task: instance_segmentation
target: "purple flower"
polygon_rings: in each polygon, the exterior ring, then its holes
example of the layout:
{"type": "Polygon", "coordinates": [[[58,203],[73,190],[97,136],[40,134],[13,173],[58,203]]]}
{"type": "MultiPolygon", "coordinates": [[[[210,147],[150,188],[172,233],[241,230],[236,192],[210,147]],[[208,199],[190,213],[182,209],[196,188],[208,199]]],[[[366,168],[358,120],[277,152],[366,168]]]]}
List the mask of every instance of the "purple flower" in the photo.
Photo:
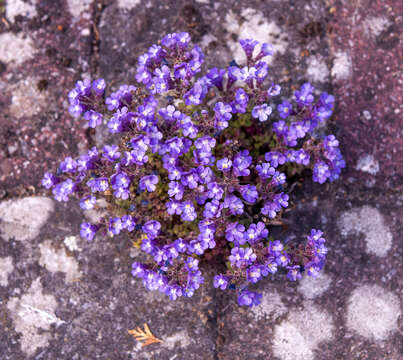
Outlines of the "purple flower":
{"type": "Polygon", "coordinates": [[[222,274],[220,274],[215,276],[214,275],[214,280],[213,284],[215,288],[220,288],[221,290],[225,290],[227,287],[229,280],[230,279],[226,276],[222,274]]]}
{"type": "Polygon", "coordinates": [[[278,267],[277,263],[276,263],[274,258],[269,258],[265,265],[268,271],[273,274],[277,272],[278,268],[278,267]]]}
{"type": "Polygon", "coordinates": [[[192,202],[188,201],[181,204],[182,213],[181,215],[181,219],[185,221],[192,221],[196,219],[197,218],[197,214],[194,208],[194,206],[192,202]]]}
{"type": "Polygon", "coordinates": [[[88,122],[88,126],[92,128],[94,128],[102,124],[103,115],[93,110],[90,110],[84,113],[84,117],[88,122]]]}
{"type": "Polygon", "coordinates": [[[281,194],[275,194],[273,197],[272,201],[268,201],[266,202],[261,210],[261,213],[272,218],[276,217],[276,213],[280,211],[282,206],[284,208],[288,206],[288,201],[289,197],[288,195],[284,193],[279,193],[281,194]]]}
{"type": "Polygon", "coordinates": [[[275,171],[274,175],[273,173],[272,181],[271,183],[275,186],[277,186],[285,183],[286,181],[286,177],[284,173],[281,173],[277,171],[275,171]]]}
{"type": "Polygon", "coordinates": [[[260,178],[262,179],[266,179],[273,176],[275,172],[275,170],[271,165],[270,163],[262,163],[261,165],[257,165],[256,167],[256,171],[257,171],[260,178]]]}
{"type": "Polygon", "coordinates": [[[158,182],[158,176],[154,175],[148,175],[150,176],[145,176],[140,179],[139,186],[142,191],[146,190],[146,188],[148,192],[152,192],[156,190],[156,185],[158,182]]]}
{"type": "Polygon", "coordinates": [[[295,152],[295,162],[303,165],[308,166],[310,162],[310,156],[308,152],[302,149],[301,149],[295,152]]]}
{"type": "Polygon", "coordinates": [[[280,85],[276,84],[272,84],[272,86],[268,89],[267,94],[269,98],[273,96],[276,96],[280,94],[281,89],[280,85]]]}
{"type": "Polygon", "coordinates": [[[178,34],[177,33],[176,39],[178,47],[182,48],[183,49],[187,47],[191,40],[190,35],[186,32],[182,32],[178,34]]]}
{"type": "Polygon", "coordinates": [[[223,208],[229,208],[231,214],[234,215],[240,215],[243,213],[244,209],[244,205],[241,199],[240,199],[236,196],[232,194],[229,194],[224,200],[223,208]]]}
{"type": "Polygon", "coordinates": [[[94,237],[98,229],[97,226],[94,225],[90,223],[82,223],[81,226],[80,235],[84,238],[91,241],[94,237]]]}
{"type": "Polygon", "coordinates": [[[265,239],[266,239],[268,235],[268,231],[265,226],[263,222],[260,222],[256,224],[251,224],[248,229],[244,234],[244,238],[246,242],[247,241],[251,244],[255,243],[260,240],[265,239]]]}
{"type": "Polygon", "coordinates": [[[110,218],[109,220],[108,227],[108,231],[111,236],[116,235],[118,235],[123,228],[122,221],[121,223],[121,218],[117,217],[113,218],[110,218]]]}
{"type": "Polygon", "coordinates": [[[277,259],[276,260],[277,264],[284,267],[290,262],[290,258],[288,254],[284,253],[282,254],[275,258],[277,259]]]}
{"type": "Polygon", "coordinates": [[[263,105],[258,105],[253,108],[252,113],[252,117],[257,118],[258,118],[260,122],[266,122],[269,116],[272,112],[272,108],[266,104],[261,104],[263,105]]]}
{"type": "Polygon", "coordinates": [[[243,290],[238,296],[238,304],[241,306],[246,306],[250,307],[259,305],[261,302],[262,294],[261,294],[247,290],[243,290]]]}
{"type": "Polygon", "coordinates": [[[224,158],[217,161],[217,167],[220,171],[225,172],[231,171],[230,170],[232,165],[232,161],[231,160],[227,158],[224,158]]]}
{"type": "Polygon", "coordinates": [[[189,173],[181,177],[181,182],[185,187],[186,185],[189,189],[193,189],[197,188],[198,184],[198,176],[196,172],[197,171],[190,171],[189,173]]]}
{"type": "Polygon", "coordinates": [[[155,290],[157,290],[159,286],[158,281],[159,276],[153,271],[147,270],[143,278],[143,283],[146,288],[152,291],[155,290]]]}
{"type": "Polygon", "coordinates": [[[239,268],[240,267],[246,266],[252,264],[256,259],[256,255],[251,248],[243,248],[235,247],[231,249],[231,254],[228,258],[232,265],[234,265],[239,268]]]}
{"type": "Polygon", "coordinates": [[[148,162],[148,157],[145,153],[144,151],[137,149],[135,151],[134,149],[131,153],[134,157],[134,162],[138,165],[143,165],[148,162]]]}
{"type": "Polygon", "coordinates": [[[74,173],[76,170],[77,165],[76,161],[71,158],[72,157],[67,157],[60,165],[60,170],[65,173],[74,173]]]}
{"type": "Polygon", "coordinates": [[[137,262],[133,262],[132,265],[132,270],[131,272],[134,277],[137,277],[142,278],[145,274],[145,270],[146,268],[144,264],[137,262]]]}
{"type": "Polygon", "coordinates": [[[320,272],[321,268],[315,261],[311,261],[305,265],[305,270],[309,276],[316,277],[319,275],[319,270],[320,272]]]}
{"type": "Polygon", "coordinates": [[[261,51],[258,57],[261,57],[270,56],[274,54],[274,49],[272,44],[268,43],[263,43],[261,47],[261,51]]]}
{"type": "Polygon", "coordinates": [[[283,101],[282,103],[277,106],[277,109],[281,118],[286,119],[292,112],[292,105],[291,103],[287,101],[283,101]]]}
{"type": "Polygon", "coordinates": [[[156,247],[153,250],[152,255],[155,261],[155,262],[160,263],[164,262],[169,259],[164,249],[156,247]]]}
{"type": "Polygon", "coordinates": [[[77,170],[81,172],[84,172],[94,167],[93,165],[95,161],[89,156],[85,154],[79,157],[76,162],[77,164],[77,170]]]}
{"type": "Polygon", "coordinates": [[[102,96],[106,87],[106,83],[104,79],[100,78],[92,82],[92,88],[94,91],[98,96],[102,96]]]}
{"type": "Polygon", "coordinates": [[[287,278],[291,281],[295,281],[299,279],[301,279],[302,276],[300,270],[300,266],[298,265],[293,265],[295,266],[290,266],[286,268],[288,269],[287,278]]]}
{"type": "Polygon", "coordinates": [[[296,122],[291,123],[290,130],[292,132],[294,132],[297,138],[301,138],[305,137],[306,133],[309,131],[309,127],[306,126],[304,122],[300,121],[296,122]]]}
{"type": "Polygon", "coordinates": [[[207,248],[209,248],[206,246],[208,245],[203,242],[196,240],[192,240],[189,244],[188,248],[188,252],[191,254],[193,254],[202,255],[207,248]]]}
{"type": "Polygon", "coordinates": [[[210,167],[198,166],[197,168],[198,182],[202,184],[206,184],[212,181],[214,177],[214,174],[210,167]]]}
{"type": "Polygon", "coordinates": [[[47,189],[49,189],[51,188],[57,183],[58,179],[52,174],[48,172],[46,172],[41,182],[42,186],[43,186],[47,189]]]}
{"type": "Polygon", "coordinates": [[[321,239],[324,241],[323,237],[322,239],[323,232],[324,231],[313,229],[311,229],[311,233],[308,237],[308,240],[316,242],[320,241],[321,239]]]}
{"type": "Polygon", "coordinates": [[[250,184],[246,185],[240,186],[240,190],[239,190],[243,198],[248,202],[253,204],[257,201],[258,197],[258,193],[255,186],[253,185],[248,185],[250,184]]]}
{"type": "Polygon", "coordinates": [[[247,280],[252,283],[257,283],[262,277],[261,269],[258,265],[254,265],[247,269],[247,280]]]}
{"type": "Polygon", "coordinates": [[[167,286],[165,293],[171,300],[175,300],[182,295],[183,292],[181,287],[177,285],[172,285],[174,286],[167,286]]]}
{"type": "Polygon", "coordinates": [[[150,254],[154,251],[155,247],[153,240],[147,234],[143,234],[142,239],[141,246],[141,250],[142,250],[147,253],[150,254]]]}
{"type": "Polygon", "coordinates": [[[92,195],[91,195],[84,197],[80,202],[80,207],[84,210],[88,210],[92,209],[95,205],[96,201],[96,197],[92,195]]]}
{"type": "Polygon", "coordinates": [[[219,70],[216,68],[212,68],[207,74],[206,76],[211,80],[212,84],[222,91],[223,89],[223,84],[222,86],[224,76],[226,72],[226,70],[225,69],[221,69],[219,70]]]}
{"type": "Polygon", "coordinates": [[[219,200],[223,197],[224,191],[224,189],[219,185],[215,182],[211,182],[207,184],[208,192],[208,197],[214,199],[219,200]]]}
{"type": "Polygon", "coordinates": [[[150,237],[148,238],[154,239],[159,233],[161,228],[161,224],[157,221],[153,220],[151,220],[147,222],[142,226],[142,231],[148,235],[150,237]]]}
{"type": "Polygon", "coordinates": [[[227,226],[225,235],[227,241],[232,242],[237,246],[242,245],[246,243],[246,240],[244,236],[245,229],[244,225],[240,224],[237,222],[233,223],[231,223],[227,226]]]}
{"type": "Polygon", "coordinates": [[[183,187],[179,182],[175,181],[171,181],[168,185],[169,187],[168,194],[171,198],[173,197],[177,200],[181,200],[183,196],[183,191],[184,191],[183,187]]]}
{"type": "Polygon", "coordinates": [[[187,244],[185,242],[182,238],[177,238],[179,239],[175,240],[173,244],[174,244],[175,248],[179,253],[183,253],[185,252],[187,248],[187,244]]]}
{"type": "Polygon", "coordinates": [[[69,199],[69,195],[70,195],[74,192],[76,188],[75,183],[70,179],[68,179],[63,182],[58,183],[53,189],[53,194],[56,201],[62,202],[60,201],[67,202],[69,199]]]}
{"type": "Polygon", "coordinates": [[[321,161],[320,161],[316,163],[315,163],[313,171],[313,180],[318,183],[323,184],[330,176],[331,175],[329,167],[327,164],[321,161]]]}
{"type": "Polygon", "coordinates": [[[270,243],[270,249],[269,247],[270,254],[276,256],[274,257],[278,257],[280,255],[284,248],[283,244],[278,240],[274,241],[275,242],[270,243]]]}
{"type": "Polygon", "coordinates": [[[271,166],[275,168],[279,166],[284,164],[286,160],[286,157],[281,152],[277,152],[273,151],[271,152],[267,152],[265,155],[265,160],[269,162],[270,162],[271,166]]]}
{"type": "Polygon", "coordinates": [[[219,217],[221,213],[222,206],[220,206],[220,202],[217,200],[213,200],[210,202],[206,203],[204,213],[203,211],[203,215],[206,219],[207,218],[219,217]]]}
{"type": "Polygon", "coordinates": [[[108,178],[104,177],[102,178],[98,178],[92,179],[87,182],[87,185],[90,186],[92,192],[102,192],[106,191],[109,187],[109,185],[108,178]]]}
{"type": "Polygon", "coordinates": [[[167,213],[171,215],[180,215],[182,212],[182,207],[180,203],[176,201],[168,201],[166,204],[167,209],[167,213]]]}
{"type": "Polygon", "coordinates": [[[130,185],[131,181],[127,174],[123,172],[119,172],[113,176],[111,180],[113,189],[118,190],[119,188],[128,189],[130,185]]]}
{"type": "Polygon", "coordinates": [[[303,105],[308,105],[313,102],[314,99],[312,94],[314,90],[314,87],[309,83],[305,83],[301,86],[300,90],[295,91],[294,94],[297,103],[303,105]]]}
{"type": "Polygon", "coordinates": [[[230,120],[232,116],[231,111],[232,111],[232,107],[228,104],[226,104],[222,102],[217,102],[214,107],[214,109],[216,116],[219,120],[228,121],[230,120]]]}
{"type": "MultiPolygon", "coordinates": [[[[255,75],[255,77],[258,83],[262,83],[264,81],[268,74],[268,67],[267,63],[262,61],[263,62],[260,62],[256,65],[257,69],[255,75]]],[[[270,115],[269,113],[268,115],[270,115]]]]}
{"type": "Polygon", "coordinates": [[[253,39],[242,39],[238,42],[240,42],[241,46],[245,53],[247,57],[247,58],[251,58],[253,53],[254,48],[259,44],[259,42],[253,39]]]}
{"type": "Polygon", "coordinates": [[[125,229],[129,232],[133,231],[135,228],[136,224],[132,216],[130,215],[124,215],[123,217],[122,215],[121,221],[123,229],[125,229]]]}
{"type": "Polygon", "coordinates": [[[250,165],[252,161],[252,157],[249,155],[249,151],[247,150],[243,150],[236,155],[233,162],[233,171],[236,177],[237,176],[247,176],[250,174],[250,170],[248,168],[250,165]]]}
{"type": "Polygon", "coordinates": [[[119,159],[120,155],[121,155],[119,151],[118,151],[119,149],[117,145],[105,145],[103,149],[103,155],[107,160],[112,162],[118,159],[119,159]]]}
{"type": "Polygon", "coordinates": [[[249,97],[245,90],[242,88],[238,88],[235,94],[235,100],[237,104],[242,105],[247,105],[249,101],[249,97]]]}
{"type": "Polygon", "coordinates": [[[286,121],[281,120],[280,121],[274,122],[273,125],[273,130],[279,138],[280,137],[285,136],[288,132],[288,127],[285,122],[286,121]]]}

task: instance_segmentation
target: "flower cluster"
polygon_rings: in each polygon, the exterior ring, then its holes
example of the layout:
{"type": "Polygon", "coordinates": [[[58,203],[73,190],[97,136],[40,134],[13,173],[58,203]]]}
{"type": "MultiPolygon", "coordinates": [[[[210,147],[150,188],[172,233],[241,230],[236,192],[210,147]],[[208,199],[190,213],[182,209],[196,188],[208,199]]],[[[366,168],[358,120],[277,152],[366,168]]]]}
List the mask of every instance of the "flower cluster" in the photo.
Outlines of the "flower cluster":
{"type": "Polygon", "coordinates": [[[212,68],[198,78],[205,57],[197,45],[192,46],[188,33],[167,34],[139,58],[136,76],[137,85],[123,85],[109,95],[105,95],[106,84],[104,79],[79,81],[69,94],[70,112],[74,117],[83,116],[89,127],[107,126],[110,132],[122,136],[119,144],[105,146],[101,149],[93,148],[76,159],[68,157],[63,160],[55,174],[45,173],[42,185],[52,190],[56,201],[68,201],[72,196],[79,197],[82,210],[96,208],[101,197],[108,202],[110,213],[95,224],[86,222],[81,225],[81,236],[90,241],[98,234],[115,236],[124,231],[147,255],[150,261],[132,264],[132,275],[141,279],[146,288],[163,292],[173,300],[181,296],[191,297],[204,281],[201,264],[213,258],[226,265],[226,271],[215,276],[213,283],[215,288],[236,290],[239,305],[253,306],[259,304],[261,295],[248,289],[248,284],[254,284],[270,274],[284,273],[291,282],[299,279],[304,271],[315,277],[323,266],[327,250],[320,230],[313,230],[305,243],[287,244],[270,237],[270,225],[279,221],[290,200],[287,181],[287,169],[312,168],[314,181],[321,183],[336,180],[345,164],[334,136],[329,135],[322,139],[314,135],[316,127],[332,115],[334,97],[324,92],[316,101],[313,86],[306,82],[294,94],[293,102],[276,100],[281,91],[280,86],[269,79],[268,65],[264,58],[273,54],[273,46],[248,39],[239,41],[246,55],[247,65],[242,67],[233,62],[227,69],[212,68]],[[265,134],[264,146],[258,146],[255,134],[265,134]]]}

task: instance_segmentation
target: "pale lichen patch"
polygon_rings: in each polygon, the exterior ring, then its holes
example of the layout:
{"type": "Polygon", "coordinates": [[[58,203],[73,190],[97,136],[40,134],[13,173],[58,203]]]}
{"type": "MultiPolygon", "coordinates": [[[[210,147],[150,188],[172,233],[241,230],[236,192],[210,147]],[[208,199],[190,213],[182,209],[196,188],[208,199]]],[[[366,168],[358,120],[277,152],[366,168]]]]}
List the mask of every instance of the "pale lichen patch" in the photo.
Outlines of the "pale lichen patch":
{"type": "Polygon", "coordinates": [[[12,258],[11,256],[6,256],[8,257],[0,258],[0,286],[7,286],[8,284],[8,278],[9,274],[11,274],[14,269],[12,258]]]}
{"type": "Polygon", "coordinates": [[[351,75],[352,71],[352,62],[351,58],[347,53],[343,52],[336,52],[334,57],[333,64],[331,71],[331,75],[333,79],[337,81],[342,80],[348,79],[351,75]]]}
{"type": "Polygon", "coordinates": [[[59,249],[55,249],[51,244],[51,241],[47,240],[39,245],[40,249],[40,257],[39,264],[45,267],[49,271],[53,273],[60,271],[66,274],[66,281],[71,282],[76,279],[80,278],[81,274],[80,273],[78,264],[74,257],[68,256],[66,252],[63,248],[59,249]]]}
{"type": "Polygon", "coordinates": [[[44,197],[29,197],[16,200],[11,200],[0,203],[0,233],[5,240],[13,239],[20,241],[30,240],[39,235],[40,229],[46,222],[50,214],[54,209],[54,203],[51,199],[44,197]]]}
{"type": "Polygon", "coordinates": [[[306,302],[303,310],[295,310],[290,312],[288,318],[275,327],[273,338],[273,351],[276,356],[283,360],[310,360],[314,359],[314,351],[322,341],[330,341],[333,336],[334,325],[331,315],[310,302],[306,302]]]}
{"type": "Polygon", "coordinates": [[[341,235],[346,236],[350,233],[363,233],[366,244],[366,251],[381,257],[385,257],[392,245],[393,236],[389,228],[385,223],[383,216],[378,209],[368,206],[364,206],[360,208],[355,208],[344,213],[340,218],[338,223],[341,231],[341,235]]]}
{"type": "Polygon", "coordinates": [[[380,169],[379,162],[375,159],[373,155],[367,154],[360,157],[359,158],[356,165],[356,170],[366,172],[372,175],[376,175],[379,171],[380,169]]]}
{"type": "Polygon", "coordinates": [[[35,49],[31,37],[25,37],[21,34],[16,34],[5,32],[0,35],[0,61],[1,61],[7,64],[14,64],[18,66],[28,60],[32,59],[35,53],[35,49]]]}
{"type": "Polygon", "coordinates": [[[122,9],[129,10],[133,9],[141,3],[141,0],[118,0],[118,7],[122,9]]]}
{"type": "Polygon", "coordinates": [[[367,18],[366,18],[363,23],[363,28],[365,33],[371,37],[375,37],[379,36],[382,32],[386,30],[391,23],[390,22],[387,18],[383,17],[376,17],[372,16],[367,18]]]}
{"type": "Polygon", "coordinates": [[[365,285],[355,289],[349,298],[347,310],[347,326],[352,330],[364,337],[371,340],[384,340],[394,331],[398,329],[397,321],[401,313],[399,300],[396,295],[377,285],[365,285]]]}
{"type": "Polygon", "coordinates": [[[270,291],[265,291],[264,290],[260,306],[255,306],[250,309],[252,313],[257,320],[266,319],[276,320],[278,318],[283,315],[287,312],[287,306],[283,303],[279,294],[275,289],[270,291]]]}
{"type": "Polygon", "coordinates": [[[316,83],[317,82],[321,82],[323,83],[328,81],[329,79],[329,70],[327,65],[323,58],[319,56],[310,56],[307,61],[307,76],[309,80],[316,83]]]}
{"type": "Polygon", "coordinates": [[[33,355],[38,348],[47,346],[51,337],[50,328],[53,323],[59,325],[65,322],[55,317],[55,311],[57,304],[55,297],[51,295],[44,294],[42,286],[39,277],[32,284],[28,292],[22,295],[21,298],[15,297],[11,298],[7,303],[7,307],[11,314],[16,331],[22,334],[20,342],[22,351],[29,355],[33,355]]]}
{"type": "Polygon", "coordinates": [[[171,350],[175,348],[184,348],[190,345],[191,341],[191,340],[189,336],[186,331],[181,331],[179,332],[174,334],[170,336],[163,339],[163,343],[161,345],[171,350]]]}
{"type": "Polygon", "coordinates": [[[65,245],[69,251],[81,251],[81,249],[78,245],[78,238],[79,237],[71,235],[73,236],[69,236],[65,237],[64,242],[65,245]]]}
{"type": "Polygon", "coordinates": [[[93,0],[67,0],[68,7],[70,12],[73,16],[75,18],[79,18],[82,16],[86,17],[90,16],[91,5],[92,5],[93,0]]]}
{"type": "Polygon", "coordinates": [[[39,91],[37,85],[38,79],[33,78],[29,77],[20,81],[12,87],[12,95],[11,99],[10,112],[14,117],[19,118],[25,117],[30,117],[40,113],[47,105],[48,95],[47,91],[39,91]]]}
{"type": "Polygon", "coordinates": [[[16,17],[20,15],[29,18],[34,18],[37,14],[36,7],[35,5],[36,1],[10,0],[6,2],[5,12],[7,20],[8,19],[12,22],[14,22],[16,17]]]}
{"type": "Polygon", "coordinates": [[[305,274],[301,280],[298,289],[303,296],[308,299],[313,299],[322,295],[329,287],[331,282],[331,278],[322,271],[321,271],[316,278],[309,276],[305,274]]]}

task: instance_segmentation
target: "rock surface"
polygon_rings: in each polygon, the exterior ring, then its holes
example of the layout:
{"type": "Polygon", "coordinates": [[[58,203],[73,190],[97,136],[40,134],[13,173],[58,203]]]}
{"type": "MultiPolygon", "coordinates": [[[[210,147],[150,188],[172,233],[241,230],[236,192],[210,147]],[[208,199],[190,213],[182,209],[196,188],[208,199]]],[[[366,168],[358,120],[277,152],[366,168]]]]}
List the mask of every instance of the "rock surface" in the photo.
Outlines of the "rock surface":
{"type": "Polygon", "coordinates": [[[402,21],[402,6],[399,0],[372,1],[316,0],[287,1],[231,0],[160,1],[156,0],[0,0],[0,213],[0,351],[2,360],[29,359],[162,359],[254,360],[275,359],[384,359],[397,360],[403,358],[401,344],[403,271],[401,263],[403,149],[399,58],[403,48],[398,34],[402,21]],[[72,119],[67,112],[67,93],[82,75],[103,77],[114,86],[132,81],[137,57],[166,32],[189,31],[205,52],[208,66],[224,66],[241,56],[236,42],[245,35],[274,43],[276,51],[271,67],[272,76],[286,88],[309,80],[320,90],[334,93],[337,100],[335,114],[326,126],[341,142],[347,166],[336,183],[319,186],[307,178],[291,200],[294,209],[286,216],[293,225],[278,231],[281,236],[301,236],[313,227],[324,229],[329,247],[328,260],[322,275],[316,279],[304,277],[299,283],[291,283],[278,276],[256,286],[264,293],[261,307],[248,309],[238,307],[233,293],[212,289],[210,273],[205,284],[192,299],[173,302],[158,294],[146,291],[130,274],[130,265],[137,252],[124,237],[87,242],[79,237],[79,225],[83,217],[77,203],[55,203],[39,185],[43,172],[55,168],[63,156],[76,156],[89,147],[111,140],[107,134],[92,134],[81,120],[72,119]],[[142,348],[127,331],[145,323],[162,342],[142,348]]]}

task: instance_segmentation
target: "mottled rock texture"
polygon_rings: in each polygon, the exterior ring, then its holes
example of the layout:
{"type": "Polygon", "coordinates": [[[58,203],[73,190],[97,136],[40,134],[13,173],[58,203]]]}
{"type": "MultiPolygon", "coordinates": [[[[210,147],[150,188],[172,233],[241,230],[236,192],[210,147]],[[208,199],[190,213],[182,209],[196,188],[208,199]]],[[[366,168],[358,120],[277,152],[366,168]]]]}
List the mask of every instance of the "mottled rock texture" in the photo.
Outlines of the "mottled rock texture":
{"type": "MultiPolygon", "coordinates": [[[[0,356],[2,360],[31,359],[156,359],[160,360],[189,359],[223,360],[310,359],[403,359],[401,343],[402,318],[400,301],[403,282],[401,235],[403,166],[400,61],[403,46],[398,34],[402,23],[402,1],[292,0],[222,0],[166,0],[0,0],[0,356]],[[144,291],[142,285],[130,276],[130,266],[137,252],[124,237],[86,242],[78,236],[82,214],[77,203],[55,204],[38,184],[44,170],[55,169],[62,156],[76,156],[95,144],[101,145],[112,138],[108,134],[89,131],[84,121],[72,119],[67,112],[67,93],[82,75],[105,77],[113,90],[121,83],[132,83],[137,58],[166,32],[188,31],[206,52],[207,65],[220,67],[241,56],[236,43],[242,36],[256,36],[259,40],[272,41],[277,51],[271,66],[272,77],[287,89],[310,80],[318,90],[334,93],[337,100],[334,116],[321,131],[334,133],[340,140],[348,165],[337,182],[320,186],[312,183],[309,174],[304,174],[291,198],[292,211],[286,214],[291,226],[273,229],[274,235],[300,237],[313,227],[323,229],[328,240],[329,254],[323,275],[317,279],[304,278],[300,283],[290,283],[280,276],[264,281],[256,287],[263,292],[263,304],[257,309],[239,308],[233,293],[211,289],[211,274],[207,274],[206,283],[193,299],[173,302],[158,294],[144,291]],[[143,348],[126,332],[144,324],[163,342],[143,348]]],[[[93,212],[85,217],[99,216],[93,212]]]]}

